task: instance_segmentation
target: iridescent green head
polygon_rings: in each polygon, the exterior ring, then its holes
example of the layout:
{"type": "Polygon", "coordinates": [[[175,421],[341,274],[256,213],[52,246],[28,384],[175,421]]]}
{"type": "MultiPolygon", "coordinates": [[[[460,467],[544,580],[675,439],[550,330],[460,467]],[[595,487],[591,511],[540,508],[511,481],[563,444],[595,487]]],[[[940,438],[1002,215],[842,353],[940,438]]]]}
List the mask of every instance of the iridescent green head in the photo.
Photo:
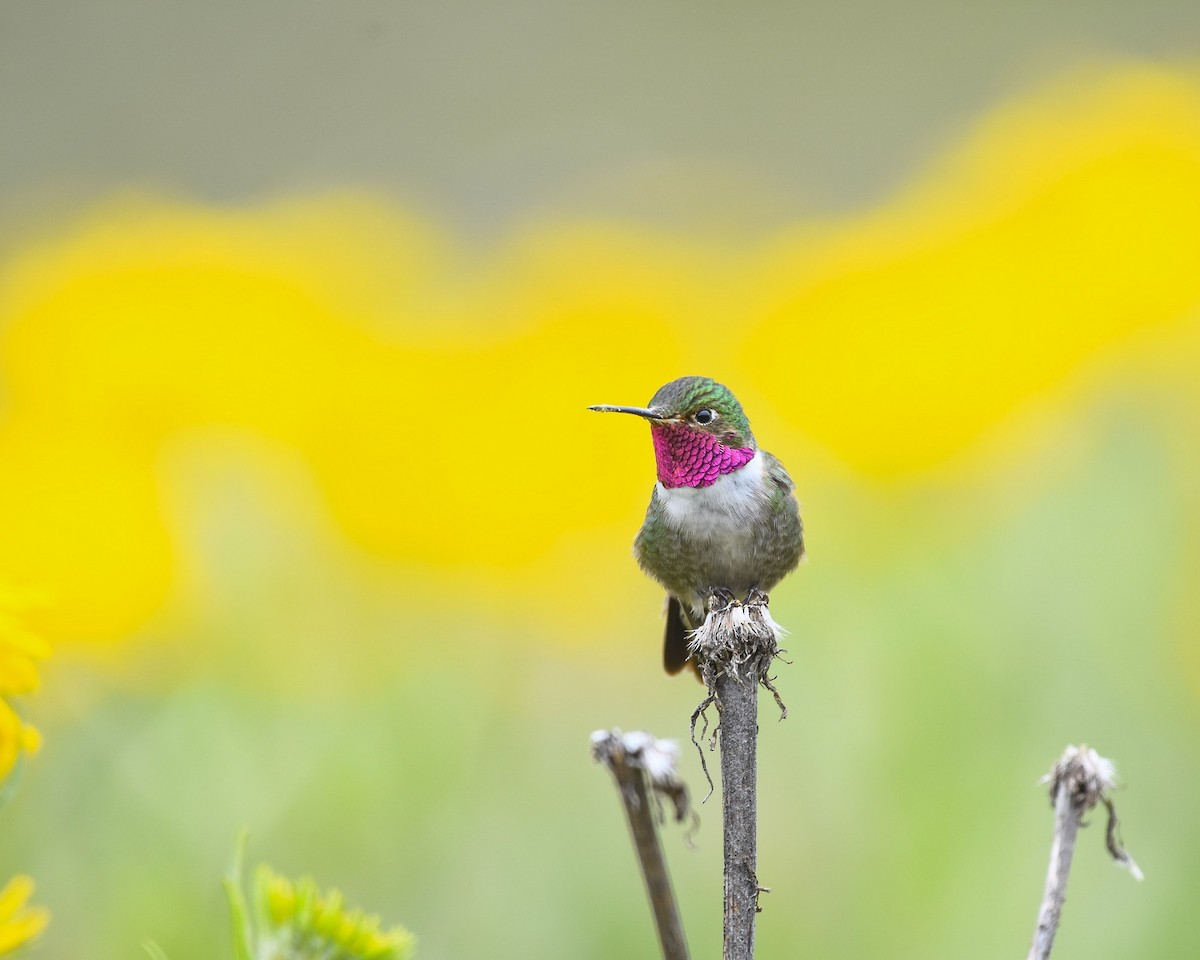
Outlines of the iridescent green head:
{"type": "Polygon", "coordinates": [[[740,404],[729,389],[707,377],[687,376],[667,383],[655,393],[647,408],[655,414],[657,419],[682,423],[693,429],[714,436],[722,445],[733,448],[755,448],[755,443],[748,420],[740,404]]]}

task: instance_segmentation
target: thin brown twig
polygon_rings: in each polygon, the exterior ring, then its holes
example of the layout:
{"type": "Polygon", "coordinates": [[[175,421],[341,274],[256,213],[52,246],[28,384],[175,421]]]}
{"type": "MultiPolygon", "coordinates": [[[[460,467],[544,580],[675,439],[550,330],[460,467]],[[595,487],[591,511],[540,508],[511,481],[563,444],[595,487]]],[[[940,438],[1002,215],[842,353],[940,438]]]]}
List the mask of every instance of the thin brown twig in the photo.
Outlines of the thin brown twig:
{"type": "Polygon", "coordinates": [[[1072,746],[1068,747],[1053,769],[1043,780],[1050,785],[1050,796],[1055,812],[1055,828],[1045,885],[1034,937],[1026,960],[1048,960],[1060,921],[1079,827],[1083,824],[1083,815],[1102,802],[1110,813],[1105,844],[1116,863],[1131,872],[1138,881],[1142,879],[1141,871],[1119,842],[1117,834],[1118,823],[1114,806],[1108,794],[1115,785],[1115,768],[1112,762],[1085,746],[1072,746]]]}
{"type": "Polygon", "coordinates": [[[675,776],[676,749],[674,744],[641,732],[622,733],[615,729],[611,731],[596,731],[592,736],[593,757],[608,767],[613,774],[627,819],[649,899],[664,960],[688,960],[688,947],[669,873],[660,843],[650,794],[651,790],[669,800],[674,808],[676,820],[682,823],[689,810],[687,789],[675,776]]]}

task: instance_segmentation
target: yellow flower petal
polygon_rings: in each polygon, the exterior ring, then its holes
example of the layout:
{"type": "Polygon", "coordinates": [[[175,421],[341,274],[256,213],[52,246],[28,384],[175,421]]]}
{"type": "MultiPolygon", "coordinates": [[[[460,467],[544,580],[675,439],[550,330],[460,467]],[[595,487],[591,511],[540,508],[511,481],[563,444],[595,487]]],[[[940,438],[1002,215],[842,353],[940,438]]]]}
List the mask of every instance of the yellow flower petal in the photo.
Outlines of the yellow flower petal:
{"type": "Polygon", "coordinates": [[[39,677],[35,666],[27,657],[16,655],[16,656],[0,651],[0,695],[18,695],[36,692],[39,685],[39,677]]]}
{"type": "MultiPolygon", "coordinates": [[[[16,763],[23,741],[23,731],[20,719],[8,704],[0,697],[0,781],[5,780],[16,763]]],[[[0,898],[0,905],[4,902],[0,898]]]]}
{"type": "Polygon", "coordinates": [[[23,907],[35,889],[35,884],[31,877],[24,875],[16,875],[0,891],[0,924],[5,924],[23,907]]]}
{"type": "Polygon", "coordinates": [[[49,912],[43,908],[26,906],[35,888],[33,880],[24,874],[12,878],[0,892],[0,954],[8,953],[26,944],[42,932],[49,921],[49,912]]]}
{"type": "Polygon", "coordinates": [[[40,749],[42,742],[42,738],[40,733],[34,726],[27,724],[22,724],[20,743],[21,750],[26,754],[31,756],[37,753],[40,749]]]}
{"type": "Polygon", "coordinates": [[[27,944],[42,932],[49,922],[49,912],[43,908],[31,908],[9,923],[0,927],[0,954],[11,952],[27,944]]]}
{"type": "Polygon", "coordinates": [[[50,655],[50,646],[46,640],[28,629],[19,619],[9,612],[0,612],[0,649],[6,649],[34,659],[44,659],[50,655]]]}
{"type": "Polygon", "coordinates": [[[24,722],[6,701],[0,698],[0,782],[7,777],[15,765],[20,754],[33,754],[40,748],[41,738],[39,730],[24,722]]]}

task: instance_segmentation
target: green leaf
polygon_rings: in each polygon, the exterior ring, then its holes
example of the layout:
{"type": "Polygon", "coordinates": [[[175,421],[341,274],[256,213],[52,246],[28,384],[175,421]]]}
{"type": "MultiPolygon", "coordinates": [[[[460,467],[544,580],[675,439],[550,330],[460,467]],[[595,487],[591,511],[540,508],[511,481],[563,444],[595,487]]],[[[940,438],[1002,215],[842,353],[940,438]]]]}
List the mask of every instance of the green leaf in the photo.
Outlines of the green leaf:
{"type": "Polygon", "coordinates": [[[223,885],[229,905],[235,960],[252,960],[252,934],[242,882],[245,849],[248,837],[248,831],[244,830],[239,835],[235,848],[234,859],[223,881],[223,885]]]}

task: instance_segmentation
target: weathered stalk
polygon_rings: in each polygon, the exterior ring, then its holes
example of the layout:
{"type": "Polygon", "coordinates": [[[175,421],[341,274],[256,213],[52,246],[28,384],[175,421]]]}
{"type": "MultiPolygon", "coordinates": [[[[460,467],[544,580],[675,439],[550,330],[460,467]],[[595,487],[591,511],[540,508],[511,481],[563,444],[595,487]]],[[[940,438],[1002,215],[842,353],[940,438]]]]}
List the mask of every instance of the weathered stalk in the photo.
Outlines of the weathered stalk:
{"type": "Polygon", "coordinates": [[[721,780],[724,823],[724,891],[723,956],[728,960],[749,960],[753,957],[758,893],[757,866],[757,715],[758,681],[751,671],[743,678],[729,672],[717,677],[715,691],[720,711],[721,780]]]}
{"type": "Polygon", "coordinates": [[[1070,745],[1043,781],[1049,784],[1050,796],[1055,812],[1055,827],[1046,879],[1035,932],[1026,960],[1045,960],[1049,957],[1061,918],[1078,831],[1085,814],[1101,802],[1106,806],[1109,816],[1105,843],[1115,862],[1132,873],[1137,880],[1143,879],[1141,871],[1119,842],[1117,816],[1109,793],[1115,786],[1116,774],[1113,762],[1085,746],[1070,745]]]}
{"type": "Polygon", "coordinates": [[[754,954],[756,918],[760,888],[757,875],[757,779],[758,689],[761,684],[773,692],[783,717],[787,714],[767,674],[771,663],[778,653],[779,627],[771,620],[765,595],[754,591],[743,604],[719,593],[711,602],[709,615],[690,645],[709,694],[693,716],[693,742],[695,722],[709,704],[715,705],[720,716],[716,733],[720,742],[724,837],[724,897],[723,960],[752,960],[754,954]]]}
{"type": "Polygon", "coordinates": [[[593,732],[592,745],[594,758],[608,766],[614,777],[630,829],[649,899],[664,960],[688,960],[688,947],[669,873],[659,838],[649,786],[672,801],[677,819],[682,821],[688,812],[687,791],[675,775],[676,748],[673,742],[658,740],[646,733],[634,732],[622,735],[618,730],[593,732]]]}

